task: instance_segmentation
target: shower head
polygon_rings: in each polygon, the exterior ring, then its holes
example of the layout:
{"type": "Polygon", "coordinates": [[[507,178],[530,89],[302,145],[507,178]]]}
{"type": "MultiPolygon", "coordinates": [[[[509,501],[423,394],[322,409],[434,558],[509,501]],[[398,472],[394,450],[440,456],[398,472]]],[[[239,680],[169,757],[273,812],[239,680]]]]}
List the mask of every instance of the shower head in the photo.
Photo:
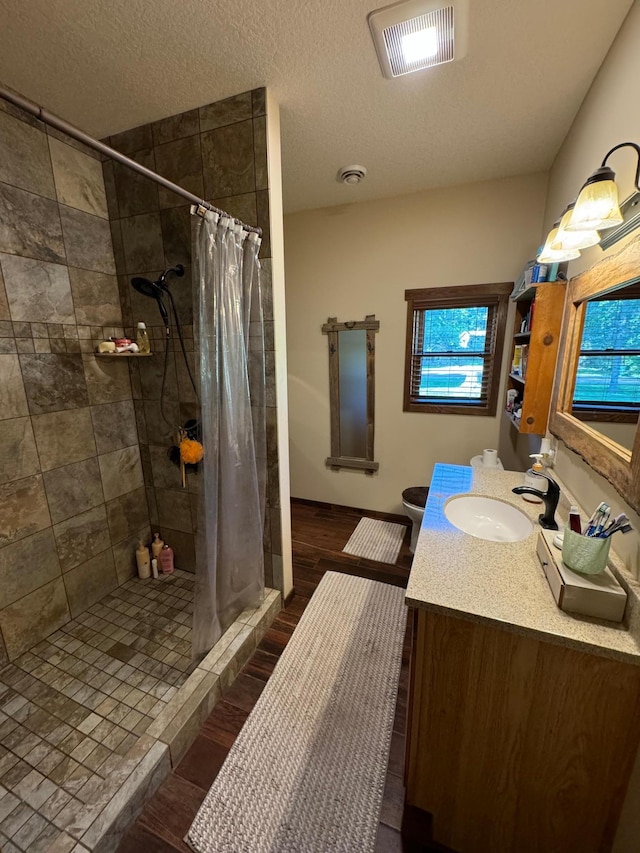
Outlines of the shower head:
{"type": "MultiPolygon", "coordinates": [[[[165,327],[169,329],[169,320],[168,313],[162,299],[163,289],[160,284],[160,279],[157,283],[142,277],[133,277],[131,283],[134,289],[143,295],[156,299],[165,327]]],[[[161,279],[166,276],[166,272],[161,279]]]]}
{"type": "Polygon", "coordinates": [[[179,264],[174,267],[168,269],[162,273],[156,283],[158,286],[164,290],[168,290],[167,286],[166,281],[167,276],[172,273],[179,277],[184,276],[185,270],[183,265],[179,264]]]}

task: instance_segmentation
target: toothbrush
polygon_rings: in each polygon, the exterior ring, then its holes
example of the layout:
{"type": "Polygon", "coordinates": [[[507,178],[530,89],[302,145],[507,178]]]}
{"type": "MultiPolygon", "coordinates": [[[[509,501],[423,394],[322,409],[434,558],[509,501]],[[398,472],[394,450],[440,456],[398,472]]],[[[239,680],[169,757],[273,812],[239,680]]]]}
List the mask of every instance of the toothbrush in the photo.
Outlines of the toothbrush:
{"type": "Polygon", "coordinates": [[[592,536],[595,528],[597,525],[597,521],[596,521],[599,517],[608,507],[605,501],[602,501],[598,506],[587,523],[587,527],[585,535],[592,536]]]}
{"type": "Polygon", "coordinates": [[[634,529],[630,523],[626,523],[621,526],[617,527],[610,532],[604,535],[600,538],[608,538],[612,535],[617,532],[621,532],[624,534],[631,532],[634,529]]]}
{"type": "Polygon", "coordinates": [[[610,516],[610,508],[607,504],[607,507],[602,514],[599,522],[595,530],[593,535],[596,537],[600,537],[605,527],[609,520],[610,516]]]}
{"type": "Polygon", "coordinates": [[[604,532],[599,536],[602,538],[607,538],[619,530],[621,530],[625,533],[632,529],[628,517],[623,513],[614,519],[604,532]]]}

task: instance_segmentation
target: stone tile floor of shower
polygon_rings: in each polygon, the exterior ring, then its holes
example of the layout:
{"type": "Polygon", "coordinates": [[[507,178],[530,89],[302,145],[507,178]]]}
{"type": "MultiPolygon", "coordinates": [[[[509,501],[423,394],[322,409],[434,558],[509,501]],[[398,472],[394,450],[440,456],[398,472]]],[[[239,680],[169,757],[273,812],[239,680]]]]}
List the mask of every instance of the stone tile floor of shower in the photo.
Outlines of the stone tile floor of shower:
{"type": "MultiPolygon", "coordinates": [[[[131,580],[0,671],[0,850],[5,853],[12,851],[82,851],[86,849],[112,849],[114,842],[101,847],[100,838],[117,810],[88,838],[103,810],[120,795],[126,809],[123,786],[136,772],[143,787],[158,784],[169,769],[169,746],[146,733],[165,710],[196,666],[191,659],[191,626],[194,592],[194,576],[180,570],[152,581],[131,580]]],[[[139,796],[139,807],[149,790],[139,796]]]]}

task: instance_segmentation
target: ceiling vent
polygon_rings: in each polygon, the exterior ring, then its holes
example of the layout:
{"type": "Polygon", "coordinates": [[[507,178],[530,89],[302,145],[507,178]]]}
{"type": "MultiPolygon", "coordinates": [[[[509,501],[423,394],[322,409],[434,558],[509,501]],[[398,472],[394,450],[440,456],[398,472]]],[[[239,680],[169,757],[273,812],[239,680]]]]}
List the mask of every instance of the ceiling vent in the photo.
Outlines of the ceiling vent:
{"type": "Polygon", "coordinates": [[[357,184],[364,180],[368,170],[364,167],[359,165],[343,166],[338,172],[337,177],[338,181],[347,184],[357,184]]]}
{"type": "Polygon", "coordinates": [[[468,0],[407,0],[369,13],[368,20],[383,75],[389,79],[462,58],[466,54],[467,42],[467,22],[468,0]]]}

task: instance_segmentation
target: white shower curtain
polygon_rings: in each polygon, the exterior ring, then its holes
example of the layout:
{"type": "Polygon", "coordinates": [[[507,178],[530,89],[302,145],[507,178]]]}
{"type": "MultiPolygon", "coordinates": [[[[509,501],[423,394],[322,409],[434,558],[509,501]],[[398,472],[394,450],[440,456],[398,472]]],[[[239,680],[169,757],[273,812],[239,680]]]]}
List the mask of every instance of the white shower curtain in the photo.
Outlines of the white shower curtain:
{"type": "Polygon", "coordinates": [[[209,211],[204,218],[194,215],[194,282],[197,290],[195,328],[199,362],[202,438],[204,453],[196,541],[196,583],[193,640],[193,657],[202,658],[243,609],[260,605],[264,591],[263,525],[264,521],[266,470],[264,341],[259,259],[260,238],[228,219],[209,211]]]}

